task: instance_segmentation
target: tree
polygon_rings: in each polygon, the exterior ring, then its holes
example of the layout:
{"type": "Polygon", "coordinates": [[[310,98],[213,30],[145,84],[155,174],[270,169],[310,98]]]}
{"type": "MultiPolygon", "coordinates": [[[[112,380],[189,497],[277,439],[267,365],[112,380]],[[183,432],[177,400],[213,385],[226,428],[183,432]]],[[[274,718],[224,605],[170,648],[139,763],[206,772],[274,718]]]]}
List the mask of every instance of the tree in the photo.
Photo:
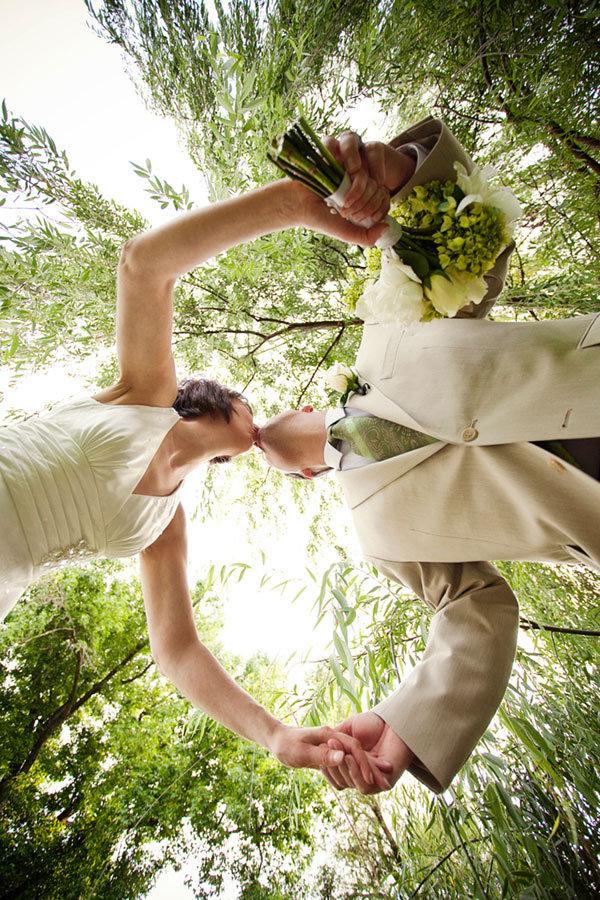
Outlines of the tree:
{"type": "MultiPolygon", "coordinates": [[[[314,17],[305,3],[264,4],[247,0],[216,7],[215,16],[194,0],[94,3],[87,3],[102,35],[121,46],[149,103],[174,119],[216,198],[259,184],[275,175],[266,158],[267,145],[294,117],[299,99],[319,130],[337,129],[351,121],[353,103],[370,96],[387,112],[388,135],[427,111],[442,114],[479,161],[493,160],[526,206],[510,280],[495,315],[543,317],[595,310],[598,273],[598,171],[595,102],[598,93],[597,28],[592,5],[576,1],[531,8],[521,0],[498,6],[489,0],[419,2],[322,4],[314,17]]],[[[188,369],[210,367],[226,381],[256,388],[267,397],[265,412],[271,412],[271,395],[290,405],[323,399],[317,373],[336,358],[352,360],[360,335],[360,323],[343,302],[349,272],[364,267],[362,251],[320,236],[290,230],[230,251],[181,280],[177,293],[175,329],[179,359],[188,369]]],[[[57,352],[79,353],[112,340],[114,272],[121,242],[144,225],[138,217],[103,201],[94,188],[78,181],[44,131],[11,118],[5,109],[0,186],[13,199],[28,195],[45,209],[50,202],[72,221],[70,230],[46,217],[44,224],[23,226],[4,255],[4,314],[9,358],[43,361],[57,352]],[[60,311],[65,308],[74,324],[67,347],[61,346],[60,311]]],[[[187,190],[177,191],[145,167],[136,167],[160,203],[184,209],[191,202],[187,190]]]]}
{"type": "Polygon", "coordinates": [[[59,151],[49,134],[43,129],[11,115],[3,102],[0,129],[0,203],[16,218],[0,237],[0,322],[3,334],[3,361],[13,368],[52,361],[66,350],[71,357],[96,351],[99,345],[113,344],[114,329],[115,274],[121,246],[127,239],[147,227],[142,217],[102,198],[96,187],[82,182],[70,168],[65,151],[59,151]],[[65,320],[72,323],[71,340],[65,340],[65,320]]]}
{"type": "MultiPolygon", "coordinates": [[[[179,864],[184,855],[193,853],[197,861],[196,896],[213,896],[228,872],[246,897],[260,882],[278,886],[292,896],[303,875],[300,861],[311,848],[309,823],[322,789],[314,779],[287,771],[261,749],[251,746],[197,712],[190,715],[189,706],[157,673],[149,653],[139,586],[134,580],[123,581],[121,569],[111,562],[86,569],[71,569],[37,585],[15,608],[0,635],[2,662],[0,673],[0,869],[1,897],[49,898],[141,897],[164,865],[179,864]],[[293,855],[294,867],[284,862],[293,855]]],[[[224,585],[212,571],[194,593],[198,626],[205,640],[224,656],[218,645],[220,614],[216,595],[224,585]]],[[[246,663],[224,659],[250,690],[262,685],[262,700],[278,689],[277,677],[263,658],[246,663]]]]}
{"type": "Polygon", "coordinates": [[[300,100],[319,130],[346,128],[355,102],[372,97],[389,115],[390,134],[427,112],[441,115],[473,154],[484,162],[492,159],[526,205],[512,287],[505,297],[516,313],[558,315],[595,308],[598,250],[600,140],[597,130],[597,105],[600,83],[598,18],[595,2],[544,3],[535,7],[521,0],[498,4],[490,0],[465,0],[458,4],[442,0],[374,0],[370,3],[320,3],[318,13],[305,1],[265,4],[257,0],[239,0],[224,7],[217,4],[214,18],[201,0],[97,3],[87,2],[104,36],[122,47],[150,104],[173,118],[187,138],[190,151],[213,183],[215,197],[269,178],[264,149],[295,115],[300,100]]]}

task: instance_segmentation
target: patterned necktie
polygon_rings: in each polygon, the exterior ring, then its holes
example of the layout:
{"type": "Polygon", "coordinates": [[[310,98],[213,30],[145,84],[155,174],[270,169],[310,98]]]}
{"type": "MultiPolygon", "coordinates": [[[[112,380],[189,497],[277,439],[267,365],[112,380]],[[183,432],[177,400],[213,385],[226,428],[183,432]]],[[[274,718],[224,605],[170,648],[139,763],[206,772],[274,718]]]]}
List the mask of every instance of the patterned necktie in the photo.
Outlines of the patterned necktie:
{"type": "Polygon", "coordinates": [[[404,453],[438,441],[438,439],[391,421],[371,416],[346,416],[328,428],[328,439],[345,441],[356,454],[378,461],[404,453]]]}

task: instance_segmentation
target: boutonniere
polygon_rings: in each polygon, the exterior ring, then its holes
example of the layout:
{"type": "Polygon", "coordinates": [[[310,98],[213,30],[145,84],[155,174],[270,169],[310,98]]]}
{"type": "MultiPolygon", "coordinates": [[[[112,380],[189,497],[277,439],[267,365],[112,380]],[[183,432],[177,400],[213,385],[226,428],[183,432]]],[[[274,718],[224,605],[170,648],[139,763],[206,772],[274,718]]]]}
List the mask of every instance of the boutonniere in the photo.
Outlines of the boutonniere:
{"type": "Polygon", "coordinates": [[[346,402],[350,393],[357,393],[361,395],[365,395],[370,386],[366,383],[361,385],[356,371],[339,361],[334,363],[324,374],[325,383],[328,388],[341,394],[339,402],[342,407],[346,402]]]}

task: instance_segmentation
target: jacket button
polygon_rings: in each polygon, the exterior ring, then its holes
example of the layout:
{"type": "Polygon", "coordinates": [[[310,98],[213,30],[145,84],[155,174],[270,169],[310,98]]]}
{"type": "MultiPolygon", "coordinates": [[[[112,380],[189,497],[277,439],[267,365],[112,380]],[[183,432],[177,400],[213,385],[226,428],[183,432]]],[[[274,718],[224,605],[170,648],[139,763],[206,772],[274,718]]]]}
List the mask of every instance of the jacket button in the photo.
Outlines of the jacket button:
{"type": "Polygon", "coordinates": [[[478,430],[472,427],[466,427],[462,433],[462,437],[463,441],[467,442],[471,442],[477,439],[479,435],[478,430]]]}

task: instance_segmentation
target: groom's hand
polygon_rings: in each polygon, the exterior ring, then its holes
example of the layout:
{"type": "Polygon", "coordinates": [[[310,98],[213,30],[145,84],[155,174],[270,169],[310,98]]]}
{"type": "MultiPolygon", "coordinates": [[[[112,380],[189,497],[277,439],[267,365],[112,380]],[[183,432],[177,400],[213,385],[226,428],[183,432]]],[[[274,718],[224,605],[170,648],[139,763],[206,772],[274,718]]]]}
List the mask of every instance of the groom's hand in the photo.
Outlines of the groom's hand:
{"type": "Polygon", "coordinates": [[[343,763],[334,767],[322,767],[322,772],[329,783],[339,791],[352,786],[363,794],[372,794],[392,787],[414,759],[414,754],[395,732],[376,713],[369,711],[351,717],[337,726],[335,735],[327,742],[333,750],[341,750],[345,736],[350,736],[357,740],[368,755],[372,764],[379,766],[382,776],[373,783],[367,782],[352,757],[346,753],[343,763]]]}
{"type": "Polygon", "coordinates": [[[378,167],[370,163],[371,151],[367,149],[375,145],[365,145],[356,133],[349,131],[344,131],[336,138],[329,135],[323,142],[350,176],[352,184],[343,202],[341,214],[350,220],[359,223],[367,218],[376,223],[384,218],[390,207],[390,194],[378,167]]]}
{"type": "Polygon", "coordinates": [[[365,211],[365,201],[363,184],[367,178],[377,185],[379,193],[372,202],[382,201],[373,218],[378,220],[387,214],[390,196],[397,192],[413,174],[415,167],[415,159],[383,142],[375,141],[364,143],[358,135],[351,131],[344,131],[336,138],[329,136],[325,140],[328,149],[344,167],[353,180],[353,185],[345,200],[342,213],[354,220],[356,215],[365,211]]]}

